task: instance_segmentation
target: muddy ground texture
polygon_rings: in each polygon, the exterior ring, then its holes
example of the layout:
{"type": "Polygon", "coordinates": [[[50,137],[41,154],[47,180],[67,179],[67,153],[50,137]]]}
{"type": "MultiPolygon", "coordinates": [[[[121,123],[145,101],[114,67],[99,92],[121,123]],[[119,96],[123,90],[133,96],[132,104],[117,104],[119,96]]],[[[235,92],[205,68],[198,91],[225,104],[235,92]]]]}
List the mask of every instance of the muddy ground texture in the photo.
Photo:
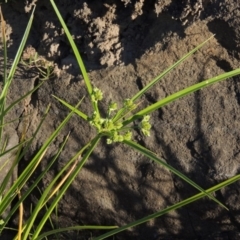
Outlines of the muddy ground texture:
{"type": "MultiPolygon", "coordinates": [[[[103,109],[111,99],[121,104],[123,99],[130,97],[160,73],[197,45],[215,33],[214,38],[195,54],[169,74],[142,98],[141,107],[146,106],[168,95],[193,84],[239,67],[240,51],[240,6],[238,0],[134,0],[77,1],[60,0],[56,2],[80,50],[93,84],[103,91],[105,99],[102,104],[103,109]]],[[[208,188],[238,173],[240,164],[240,85],[238,76],[195,93],[165,107],[152,114],[151,122],[153,126],[150,138],[135,133],[135,140],[150,149],[169,164],[181,171],[204,188],[208,188]]],[[[58,227],[64,227],[78,225],[123,225],[169,206],[195,194],[196,190],[163,168],[122,144],[107,145],[102,141],[68,190],[58,206],[58,227]]],[[[37,51],[41,57],[55,65],[56,76],[46,82],[23,103],[13,110],[9,119],[15,119],[24,115],[26,111],[31,114],[27,127],[27,135],[31,136],[40,120],[48,104],[51,103],[51,108],[42,129],[18,170],[19,174],[40,147],[69,111],[53,98],[53,94],[75,105],[86,93],[84,83],[72,51],[50,3],[46,0],[39,1],[13,1],[2,5],[2,10],[7,23],[7,29],[9,60],[13,59],[27,23],[31,6],[35,2],[37,6],[33,25],[25,52],[37,51]]],[[[240,239],[240,204],[239,181],[231,186],[217,192],[215,196],[231,210],[227,211],[208,199],[204,199],[165,216],[115,236],[114,239],[219,239],[240,239]]],[[[71,129],[71,133],[68,143],[54,167],[44,179],[40,187],[43,190],[62,166],[94,135],[93,129],[75,115],[54,142],[36,173],[35,178],[57,150],[71,129]]],[[[38,72],[20,66],[14,79],[9,96],[9,103],[31,89],[40,81],[38,72]]],[[[61,239],[88,239],[101,233],[93,231],[89,232],[71,232],[61,235],[61,239]]],[[[14,140],[22,134],[23,122],[13,123],[11,131],[16,132],[14,140]]],[[[86,97],[80,107],[83,112],[91,113],[89,102],[86,97]]],[[[35,204],[40,195],[37,191],[28,200],[35,204]]],[[[25,207],[25,214],[28,214],[29,201],[25,207]]]]}

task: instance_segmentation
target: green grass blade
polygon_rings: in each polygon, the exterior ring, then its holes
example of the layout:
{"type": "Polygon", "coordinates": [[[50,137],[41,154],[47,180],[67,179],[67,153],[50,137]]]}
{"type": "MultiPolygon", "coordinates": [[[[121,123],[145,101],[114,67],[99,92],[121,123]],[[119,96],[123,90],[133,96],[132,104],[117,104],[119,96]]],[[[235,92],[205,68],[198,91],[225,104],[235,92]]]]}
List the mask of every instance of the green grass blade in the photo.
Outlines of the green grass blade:
{"type": "Polygon", "coordinates": [[[63,232],[71,231],[76,230],[87,230],[85,229],[92,230],[108,230],[117,228],[117,226],[89,226],[85,225],[87,226],[74,226],[65,228],[57,229],[50,231],[44,233],[37,237],[35,240],[40,240],[51,235],[56,234],[63,232]]]}
{"type": "MultiPolygon", "coordinates": [[[[77,160],[75,159],[79,156],[90,146],[91,142],[90,142],[84,146],[72,159],[68,161],[68,162],[54,178],[49,185],[44,191],[39,200],[37,206],[35,206],[35,210],[34,211],[31,215],[30,220],[29,218],[25,224],[25,228],[26,226],[30,228],[31,228],[30,224],[29,222],[33,222],[31,224],[33,224],[34,220],[38,214],[41,209],[45,206],[49,199],[49,194],[51,194],[54,189],[54,185],[65,175],[67,170],[73,162],[77,160]]],[[[35,188],[32,185],[29,190],[28,189],[29,193],[31,193],[31,189],[35,188]]],[[[22,197],[24,201],[24,196],[22,197]]],[[[19,201],[21,201],[20,199],[19,201]]]]}
{"type": "Polygon", "coordinates": [[[27,26],[22,39],[19,47],[13,62],[12,65],[12,66],[9,72],[8,79],[9,83],[11,81],[14,75],[22,53],[28,37],[32,24],[34,16],[35,6],[34,7],[32,12],[27,26]]]}
{"type": "MultiPolygon", "coordinates": [[[[101,240],[114,235],[121,232],[141,224],[149,221],[153,219],[161,216],[174,210],[176,210],[180,208],[198,200],[204,197],[205,197],[205,193],[202,192],[195,195],[180,202],[155,213],[126,225],[115,230],[113,230],[107,233],[93,239],[94,240],[101,240]]],[[[204,191],[210,194],[211,194],[227,186],[232,184],[237,181],[240,180],[240,175],[237,175],[221,183],[216,185],[213,187],[206,190],[204,191]]]]}
{"type": "MultiPolygon", "coordinates": [[[[41,148],[34,157],[24,170],[23,172],[18,178],[8,192],[2,201],[0,207],[0,216],[2,213],[6,208],[9,204],[9,200],[13,198],[17,194],[17,190],[20,190],[24,185],[31,175],[36,167],[39,163],[39,160],[41,157],[45,152],[49,146],[50,144],[56,137],[60,131],[66,124],[69,120],[74,112],[75,111],[71,111],[68,115],[58,127],[45,142],[41,148]]],[[[77,107],[79,106],[82,100],[75,106],[77,107]]]]}
{"type": "Polygon", "coordinates": [[[74,108],[74,107],[63,100],[53,95],[51,95],[64,105],[72,111],[74,110],[76,114],[77,114],[85,120],[88,120],[88,116],[80,111],[80,110],[74,108]]]}
{"type": "MultiPolygon", "coordinates": [[[[8,90],[14,75],[21,56],[22,52],[27,40],[31,27],[33,19],[35,7],[34,8],[32,12],[22,39],[19,47],[15,57],[8,75],[4,81],[4,86],[0,95],[0,126],[3,126],[4,124],[4,116],[5,103],[8,90]]],[[[0,142],[2,138],[2,127],[0,127],[0,142]]],[[[8,67],[5,64],[4,68],[8,67]]],[[[7,69],[3,70],[6,71],[6,70],[7,69]]]]}
{"type": "MultiPolygon", "coordinates": [[[[36,130],[33,135],[32,138],[27,140],[20,143],[19,145],[22,145],[26,143],[28,144],[24,147],[24,150],[23,150],[18,158],[18,160],[19,162],[21,158],[22,159],[28,149],[32,143],[40,129],[49,111],[50,107],[50,105],[49,105],[46,110],[41,120],[40,121],[39,125],[38,125],[36,130]]],[[[8,203],[9,205],[12,199],[8,199],[8,203]]],[[[17,182],[14,183],[17,184],[17,182]]],[[[15,187],[13,186],[12,186],[13,188],[15,187]]],[[[16,195],[16,192],[15,193],[16,195]]]]}
{"type": "Polygon", "coordinates": [[[23,120],[28,116],[31,114],[27,114],[21,117],[16,118],[10,121],[4,123],[4,125],[0,126],[0,127],[4,127],[8,125],[17,121],[18,121],[18,122],[23,120]]]}
{"type": "MultiPolygon", "coordinates": [[[[23,145],[29,140],[22,142],[10,149],[4,152],[4,154],[9,153],[7,152],[14,150],[12,149],[18,148],[15,158],[11,165],[11,167],[5,176],[4,179],[0,185],[0,196],[3,195],[4,192],[9,181],[11,182],[11,179],[13,175],[15,169],[20,160],[19,156],[23,145]]],[[[0,174],[1,172],[1,167],[5,167],[4,166],[0,166],[0,174]]],[[[7,163],[10,159],[7,159],[6,162],[7,163]]],[[[0,158],[2,154],[3,155],[2,153],[0,156],[0,158]]]]}
{"type": "MultiPolygon", "coordinates": [[[[199,45],[191,51],[185,55],[179,60],[168,68],[155,78],[141,90],[135,95],[130,99],[134,102],[138,99],[150,89],[160,80],[167,74],[175,68],[181,63],[184,61],[193,54],[204,45],[211,39],[212,39],[214,35],[213,35],[205,41],[199,45]]],[[[124,111],[124,108],[121,108],[116,114],[114,118],[113,119],[114,122],[118,121],[124,111]]]]}
{"type": "Polygon", "coordinates": [[[202,188],[189,178],[173,167],[157,157],[156,156],[155,154],[154,154],[144,147],[132,141],[126,141],[126,140],[123,142],[132,148],[138,151],[152,160],[168,169],[168,170],[172,172],[179,177],[201,192],[202,192],[211,199],[220,205],[224,208],[228,210],[226,206],[225,206],[219,201],[211,195],[209,194],[202,188]]]}
{"type": "Polygon", "coordinates": [[[26,199],[28,195],[32,193],[33,190],[37,185],[43,178],[45,174],[46,174],[57,159],[62,151],[62,150],[66,143],[68,139],[69,135],[65,138],[65,139],[63,143],[62,143],[55,156],[50,161],[41,173],[34,182],[27,190],[18,201],[11,209],[11,210],[8,215],[4,220],[4,224],[0,227],[3,229],[6,226],[8,222],[11,218],[15,212],[19,207],[20,204],[26,199]]]}
{"type": "MultiPolygon", "coordinates": [[[[0,7],[0,11],[1,29],[2,36],[3,48],[4,57],[3,74],[3,87],[5,87],[7,82],[7,53],[6,40],[6,36],[5,27],[6,27],[4,19],[2,13],[1,9],[0,7]]],[[[5,101],[5,97],[3,96],[2,98],[2,93],[0,98],[2,99],[0,106],[0,141],[1,144],[2,137],[2,133],[3,129],[2,127],[4,124],[4,113],[5,101]]]]}
{"type": "Polygon", "coordinates": [[[74,163],[79,156],[90,146],[91,142],[87,144],[72,158],[68,162],[54,178],[49,185],[44,191],[41,196],[41,197],[38,201],[37,205],[36,205],[34,210],[30,217],[25,224],[26,230],[27,231],[29,231],[33,225],[35,220],[39,213],[41,209],[45,206],[49,199],[49,195],[54,191],[54,185],[58,183],[56,182],[63,177],[66,173],[66,172],[70,167],[72,163],[74,163]]]}
{"type": "Polygon", "coordinates": [[[89,95],[91,98],[92,90],[92,86],[90,81],[88,75],[81,57],[76,45],[65,23],[56,5],[53,0],[50,0],[50,1],[57,16],[63,28],[71,46],[76,58],[80,68],[83,76],[84,78],[85,84],[86,84],[89,95]]]}
{"type": "MultiPolygon", "coordinates": [[[[17,189],[19,189],[20,181],[20,179],[24,179],[23,172],[14,183],[8,191],[4,197],[0,205],[0,216],[4,211],[11,203],[11,202],[17,194],[17,189]]],[[[18,158],[21,159],[24,155],[26,152],[28,148],[31,144],[36,135],[40,128],[45,118],[46,117],[50,107],[49,105],[45,113],[43,118],[40,122],[39,127],[38,125],[37,129],[30,140],[29,139],[25,148],[22,152],[18,158]]],[[[26,173],[25,178],[25,180],[28,176],[26,173]]],[[[34,165],[34,163],[32,164],[34,165]]],[[[34,166],[32,167],[34,168],[34,166]]]]}
{"type": "Polygon", "coordinates": [[[164,71],[154,79],[148,84],[140,91],[134,96],[132,97],[132,101],[134,101],[141,97],[141,96],[151,88],[161,79],[168,73],[175,68],[181,63],[184,61],[193,54],[199,49],[205,45],[208,41],[214,37],[214,35],[212,36],[202,43],[185,55],[179,60],[164,71]]]}
{"type": "Polygon", "coordinates": [[[201,82],[186,88],[171,95],[149,106],[138,112],[131,117],[129,118],[125,121],[123,123],[124,126],[132,122],[137,119],[149,114],[166,105],[180,98],[190,94],[196,91],[223,80],[233,77],[240,74],[240,68],[235,70],[234,70],[220,75],[201,82]]]}
{"type": "Polygon", "coordinates": [[[6,35],[6,23],[3,17],[1,7],[0,8],[0,14],[1,26],[2,40],[4,56],[4,66],[3,64],[4,69],[2,70],[4,70],[3,77],[4,85],[6,84],[7,78],[7,47],[6,42],[7,44],[6,35]]]}
{"type": "MultiPolygon", "coordinates": [[[[25,141],[21,143],[20,143],[9,149],[4,151],[3,153],[0,153],[0,157],[1,157],[10,152],[16,148],[21,147],[19,146],[23,145],[29,141],[31,140],[29,139],[25,141]]],[[[1,167],[0,165],[0,169],[1,171],[1,167]]]]}
{"type": "Polygon", "coordinates": [[[35,87],[24,95],[22,96],[18,99],[12,103],[4,110],[4,113],[6,116],[7,112],[8,112],[18,103],[24,99],[28,96],[32,94],[34,92],[39,88],[41,87],[41,85],[45,82],[43,81],[41,82],[35,87]]]}
{"type": "MultiPolygon", "coordinates": [[[[63,196],[68,188],[84,165],[87,160],[92,152],[95,148],[99,141],[101,137],[100,135],[97,135],[91,142],[88,149],[86,153],[83,157],[82,159],[77,165],[71,174],[62,187],[59,191],[57,196],[56,197],[53,201],[48,210],[48,212],[46,212],[44,216],[38,225],[36,230],[35,230],[32,238],[35,239],[37,238],[39,234],[49,217],[52,212],[55,208],[59,201],[63,196]]],[[[25,240],[26,240],[29,233],[29,231],[25,233],[24,233],[25,238],[22,239],[25,240]]]]}
{"type": "MultiPolygon", "coordinates": [[[[25,226],[23,227],[24,231],[29,231],[33,227],[35,219],[36,219],[39,213],[43,207],[46,207],[47,200],[49,196],[54,190],[54,185],[57,184],[57,181],[61,181],[61,177],[64,176],[65,172],[72,162],[72,160],[65,165],[57,175],[50,183],[46,189],[44,190],[33,211],[31,214],[31,217],[25,222],[25,226]]],[[[44,170],[34,183],[31,186],[21,199],[20,199],[16,205],[15,205],[13,210],[16,210],[17,205],[26,198],[36,186],[37,184],[47,172],[60,154],[60,151],[58,151],[57,155],[52,159],[52,163],[45,169],[44,170]]]]}

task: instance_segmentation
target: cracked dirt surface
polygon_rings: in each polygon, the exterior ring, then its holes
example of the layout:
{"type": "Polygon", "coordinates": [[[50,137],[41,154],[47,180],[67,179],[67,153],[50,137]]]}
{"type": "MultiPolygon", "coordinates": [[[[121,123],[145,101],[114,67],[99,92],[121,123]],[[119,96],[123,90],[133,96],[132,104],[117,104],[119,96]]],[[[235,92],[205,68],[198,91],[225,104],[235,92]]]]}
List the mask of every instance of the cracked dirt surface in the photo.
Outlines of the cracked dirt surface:
{"type": "MultiPolygon", "coordinates": [[[[209,0],[121,1],[73,1],[60,0],[56,2],[80,50],[92,81],[94,85],[102,89],[105,98],[101,106],[104,111],[109,100],[113,100],[120,104],[123,99],[130,97],[160,73],[197,45],[205,40],[214,33],[215,37],[194,55],[169,74],[142,98],[141,107],[146,106],[168,95],[193,84],[239,67],[240,23],[240,8],[238,0],[209,0]]],[[[151,120],[153,127],[150,138],[146,138],[136,133],[135,139],[203,187],[208,188],[221,181],[239,173],[240,153],[239,141],[240,121],[240,91],[239,76],[209,87],[162,108],[153,114],[151,120]]],[[[67,192],[59,205],[58,226],[63,227],[74,225],[123,225],[184,199],[196,193],[194,189],[166,170],[127,147],[120,144],[106,146],[103,140],[94,152],[67,192]]],[[[62,29],[48,1],[38,1],[33,27],[28,42],[42,57],[55,64],[58,72],[56,77],[47,81],[20,106],[14,108],[9,119],[21,117],[25,111],[32,114],[28,124],[28,136],[32,135],[48,104],[51,103],[51,108],[41,132],[19,168],[19,173],[49,135],[67,114],[66,108],[53,99],[52,94],[56,95],[72,104],[76,104],[87,93],[75,59],[62,29]]],[[[226,211],[207,199],[202,200],[172,213],[115,236],[116,239],[238,239],[240,231],[240,207],[239,182],[216,193],[216,197],[230,208],[230,212],[226,211]]],[[[94,134],[94,130],[75,115],[55,141],[38,171],[44,168],[49,158],[53,156],[67,134],[71,131],[69,141],[53,170],[47,175],[42,183],[42,189],[49,183],[54,175],[94,134]]],[[[2,5],[3,13],[8,25],[9,51],[9,59],[13,58],[27,22],[29,8],[34,1],[25,1],[24,5],[14,1],[9,5],[2,5]]],[[[13,100],[34,87],[39,80],[36,72],[26,70],[22,65],[17,73],[10,91],[9,102],[13,100]]],[[[86,239],[99,234],[94,232],[62,234],[62,239],[86,239]]],[[[85,98],[81,107],[84,112],[91,113],[88,100],[85,98]]],[[[11,126],[20,134],[23,130],[23,122],[11,126]]],[[[38,197],[37,193],[29,201],[35,202],[38,197]]]]}

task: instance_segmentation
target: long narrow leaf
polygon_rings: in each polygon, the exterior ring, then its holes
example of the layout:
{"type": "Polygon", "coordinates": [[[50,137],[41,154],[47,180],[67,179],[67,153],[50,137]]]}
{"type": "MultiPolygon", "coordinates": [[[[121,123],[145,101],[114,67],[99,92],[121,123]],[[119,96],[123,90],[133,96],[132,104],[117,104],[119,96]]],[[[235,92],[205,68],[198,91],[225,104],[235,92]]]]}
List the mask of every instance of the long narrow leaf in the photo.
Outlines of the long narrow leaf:
{"type": "MultiPolygon", "coordinates": [[[[45,205],[47,202],[49,195],[54,187],[54,186],[62,177],[67,170],[76,159],[90,146],[91,142],[90,142],[84,146],[73,158],[68,161],[68,162],[54,178],[49,185],[44,191],[41,196],[41,197],[38,202],[37,206],[35,206],[35,210],[34,211],[31,215],[30,219],[27,220],[25,224],[25,228],[27,225],[30,229],[32,227],[29,225],[34,223],[33,218],[35,219],[39,212],[45,205]],[[31,222],[33,223],[30,223],[31,222]]],[[[28,190],[29,193],[26,193],[26,196],[31,193],[31,189],[35,188],[33,187],[36,187],[32,185],[28,190]]],[[[25,198],[22,199],[22,200],[23,201],[25,198]]],[[[35,185],[35,183],[33,184],[35,185]]],[[[14,207],[15,209],[15,206],[14,207]]]]}
{"type": "MultiPolygon", "coordinates": [[[[42,208],[46,205],[49,195],[54,187],[54,186],[62,177],[67,170],[76,159],[89,147],[90,143],[88,143],[71,159],[68,162],[54,178],[49,185],[44,191],[41,195],[41,197],[36,205],[33,213],[32,213],[30,218],[26,221],[24,229],[28,227],[30,230],[33,224],[34,224],[34,220],[42,208]]],[[[32,190],[34,186],[31,186],[28,190],[30,194],[31,192],[31,188],[32,190]]]]}
{"type": "Polygon", "coordinates": [[[220,75],[201,82],[191,86],[187,88],[177,92],[153,104],[149,106],[138,112],[131,117],[124,121],[123,124],[124,126],[134,121],[135,120],[153,112],[162,107],[182,97],[190,94],[196,91],[223,80],[233,77],[240,74],[240,68],[237,69],[220,75]]]}
{"type": "Polygon", "coordinates": [[[154,79],[148,84],[140,91],[134,96],[132,97],[132,101],[134,101],[141,97],[141,96],[151,88],[161,79],[168,73],[175,68],[181,63],[184,61],[193,54],[199,49],[205,45],[208,41],[214,37],[214,35],[212,36],[202,43],[185,55],[179,60],[164,71],[154,79]]]}
{"type": "MultiPolygon", "coordinates": [[[[31,140],[29,139],[27,140],[25,140],[25,141],[18,144],[11,148],[6,150],[2,153],[0,153],[0,157],[1,157],[10,152],[16,148],[21,147],[19,146],[23,145],[29,141],[31,140]]],[[[1,172],[1,167],[3,166],[0,166],[0,170],[1,172]]]]}
{"type": "Polygon", "coordinates": [[[64,105],[72,111],[74,110],[76,114],[77,114],[85,120],[88,120],[88,116],[80,111],[81,110],[76,109],[71,105],[69,104],[65,101],[53,95],[51,95],[64,105]]]}
{"type": "Polygon", "coordinates": [[[87,226],[87,225],[85,226],[75,226],[64,228],[57,229],[50,231],[44,233],[37,237],[35,240],[40,240],[47,237],[48,236],[55,234],[57,234],[63,232],[71,231],[76,230],[83,230],[87,229],[92,230],[108,230],[117,228],[117,226],[89,226],[91,225],[87,226]]]}
{"type": "MultiPolygon", "coordinates": [[[[2,13],[1,6],[0,9],[0,13],[1,29],[2,37],[3,47],[4,55],[4,59],[3,72],[4,70],[3,77],[3,87],[8,87],[6,86],[7,80],[7,50],[6,43],[7,39],[6,38],[5,27],[6,27],[4,19],[2,13]]],[[[2,127],[4,124],[4,116],[5,116],[3,112],[4,112],[6,97],[2,94],[1,93],[0,110],[0,144],[1,146],[2,136],[3,129],[2,127]]]]}
{"type": "Polygon", "coordinates": [[[126,140],[123,142],[132,148],[138,151],[149,158],[161,165],[163,166],[173,173],[178,176],[186,182],[188,183],[201,192],[202,192],[211,199],[223,207],[228,210],[226,206],[225,206],[219,201],[211,195],[209,194],[202,188],[190,179],[185,175],[173,167],[157,157],[155,157],[157,156],[149,151],[149,150],[142,146],[132,141],[128,141],[126,140]]]}
{"type": "Polygon", "coordinates": [[[12,103],[4,110],[4,115],[5,115],[18,103],[24,99],[28,96],[32,94],[34,92],[39,88],[41,87],[41,85],[45,82],[43,81],[38,84],[38,85],[28,92],[12,103]]]}
{"type": "MultiPolygon", "coordinates": [[[[34,7],[32,12],[22,39],[15,57],[8,75],[4,81],[4,86],[0,95],[0,126],[3,126],[4,124],[4,112],[5,104],[7,93],[14,75],[21,56],[22,52],[27,40],[31,27],[33,19],[35,7],[34,7]]],[[[2,127],[0,127],[0,140],[1,142],[2,134],[2,127]]],[[[5,69],[8,66],[4,66],[5,69]]],[[[6,71],[6,70],[7,69],[3,70],[6,71]]]]}
{"type": "Polygon", "coordinates": [[[1,27],[2,39],[4,54],[4,64],[3,68],[4,72],[3,76],[4,84],[5,86],[7,79],[7,47],[6,42],[7,44],[6,33],[6,23],[3,17],[1,7],[0,8],[0,15],[1,27]]]}
{"type": "MultiPolygon", "coordinates": [[[[128,224],[115,230],[109,232],[93,239],[94,240],[101,240],[114,235],[121,232],[141,224],[161,216],[172,211],[180,208],[198,200],[204,197],[205,197],[205,193],[202,192],[195,195],[180,202],[155,213],[128,224]]],[[[206,190],[205,191],[206,193],[211,194],[227,186],[232,184],[237,181],[240,180],[240,175],[237,175],[221,183],[216,185],[213,187],[206,190]]]]}
{"type": "MultiPolygon", "coordinates": [[[[55,208],[59,201],[65,193],[68,188],[84,165],[87,160],[99,141],[101,136],[97,135],[91,142],[89,148],[86,153],[82,159],[73,171],[65,183],[59,191],[57,196],[56,197],[53,201],[48,210],[45,214],[41,221],[38,225],[32,237],[33,239],[37,238],[45,223],[48,219],[50,215],[55,208]]],[[[23,240],[26,240],[30,230],[29,228],[28,231],[24,232],[24,236],[23,240]]]]}
{"type": "MultiPolygon", "coordinates": [[[[23,182],[24,176],[24,171],[17,179],[5,195],[0,205],[0,214],[10,205],[12,200],[13,200],[17,193],[17,189],[20,189],[20,180],[21,178],[23,182]]],[[[24,156],[27,150],[31,144],[33,140],[36,136],[46,117],[50,108],[50,106],[48,106],[46,110],[42,119],[41,119],[40,123],[37,128],[32,137],[32,138],[24,142],[27,142],[27,145],[25,146],[25,150],[23,150],[19,157],[18,156],[19,160],[24,156]]],[[[26,174],[25,177],[25,181],[27,181],[27,179],[29,176],[29,174],[26,174]]],[[[34,166],[34,163],[33,164],[34,166]]]]}
{"type": "Polygon", "coordinates": [[[11,81],[14,75],[22,53],[28,37],[32,24],[34,15],[35,7],[35,5],[32,12],[27,26],[22,39],[19,47],[13,62],[12,65],[11,69],[10,69],[8,77],[8,81],[11,81]]]}
{"type": "Polygon", "coordinates": [[[66,34],[70,44],[74,53],[80,68],[83,76],[84,78],[85,84],[86,84],[89,95],[90,97],[92,93],[92,86],[90,81],[88,75],[81,57],[76,45],[65,23],[56,5],[53,0],[50,0],[50,1],[57,16],[66,34]]]}
{"type": "MultiPolygon", "coordinates": [[[[26,143],[27,143],[23,150],[18,158],[18,161],[17,164],[20,160],[25,154],[26,152],[29,148],[33,141],[37,135],[37,134],[41,128],[42,125],[44,121],[47,116],[48,112],[50,108],[50,105],[49,105],[46,110],[44,114],[33,135],[31,138],[19,144],[18,146],[22,145],[26,143]]],[[[7,180],[5,177],[3,183],[6,179],[7,182],[7,180]]],[[[5,152],[5,153],[9,151],[8,150],[6,151],[5,152]]],[[[17,182],[16,180],[15,184],[17,184],[17,182]]],[[[15,188],[14,186],[11,187],[15,188]]],[[[9,203],[10,205],[10,200],[9,203]]],[[[10,172],[9,174],[11,174],[10,172]]],[[[17,186],[19,185],[15,185],[17,186]]]]}
{"type": "Polygon", "coordinates": [[[1,228],[4,228],[7,224],[10,219],[18,208],[21,203],[25,200],[28,195],[32,193],[33,190],[37,185],[43,178],[45,174],[46,174],[57,159],[66,143],[68,139],[69,135],[65,138],[65,139],[63,143],[61,145],[56,154],[52,159],[47,165],[41,173],[34,182],[27,190],[19,200],[14,206],[11,210],[8,215],[4,220],[4,225],[1,226],[1,228]]]}
{"type": "MultiPolygon", "coordinates": [[[[58,127],[51,135],[46,141],[38,152],[32,160],[24,170],[22,174],[19,176],[17,180],[10,189],[6,195],[1,203],[0,208],[0,214],[5,210],[9,203],[9,199],[11,199],[16,195],[16,191],[17,189],[20,190],[24,185],[27,180],[31,175],[33,170],[39,162],[39,160],[41,157],[45,152],[49,146],[52,141],[54,140],[61,130],[69,120],[74,112],[75,111],[73,111],[68,114],[68,115],[58,127]]],[[[82,100],[75,106],[77,107],[79,106],[82,100]]]]}
{"type": "MultiPolygon", "coordinates": [[[[165,70],[159,75],[155,78],[141,90],[135,95],[130,99],[133,101],[133,102],[140,98],[140,97],[150,89],[160,80],[167,74],[175,68],[181,63],[184,61],[193,54],[199,49],[202,47],[210,40],[215,36],[213,35],[205,41],[199,45],[191,51],[185,55],[179,60],[175,63],[165,70]]],[[[116,122],[121,115],[124,110],[125,109],[120,109],[114,118],[114,122],[115,120],[116,122]]]]}

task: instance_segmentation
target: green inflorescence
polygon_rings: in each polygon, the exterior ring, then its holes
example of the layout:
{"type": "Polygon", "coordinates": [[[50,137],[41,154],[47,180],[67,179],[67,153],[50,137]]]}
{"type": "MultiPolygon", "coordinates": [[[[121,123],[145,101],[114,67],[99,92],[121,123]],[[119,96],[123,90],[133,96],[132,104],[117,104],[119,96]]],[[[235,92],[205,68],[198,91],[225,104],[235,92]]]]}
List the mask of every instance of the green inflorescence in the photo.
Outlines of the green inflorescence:
{"type": "MultiPolygon", "coordinates": [[[[107,144],[111,144],[115,142],[122,142],[125,140],[131,140],[132,136],[132,132],[133,128],[131,127],[127,127],[129,128],[124,127],[121,121],[123,118],[123,116],[135,109],[138,106],[130,99],[125,99],[123,105],[122,113],[122,117],[119,119],[114,121],[112,116],[111,118],[111,114],[117,110],[117,104],[113,102],[110,103],[108,107],[108,111],[107,118],[103,118],[99,115],[97,111],[94,111],[89,121],[91,125],[95,127],[98,131],[100,133],[107,136],[107,144]]],[[[150,134],[151,124],[149,123],[150,117],[151,116],[147,115],[145,116],[144,116],[141,122],[138,127],[139,127],[142,132],[145,136],[150,136],[150,134]]],[[[102,100],[103,96],[103,94],[101,90],[97,88],[94,88],[91,97],[92,101],[96,103],[101,100],[102,100]]]]}

